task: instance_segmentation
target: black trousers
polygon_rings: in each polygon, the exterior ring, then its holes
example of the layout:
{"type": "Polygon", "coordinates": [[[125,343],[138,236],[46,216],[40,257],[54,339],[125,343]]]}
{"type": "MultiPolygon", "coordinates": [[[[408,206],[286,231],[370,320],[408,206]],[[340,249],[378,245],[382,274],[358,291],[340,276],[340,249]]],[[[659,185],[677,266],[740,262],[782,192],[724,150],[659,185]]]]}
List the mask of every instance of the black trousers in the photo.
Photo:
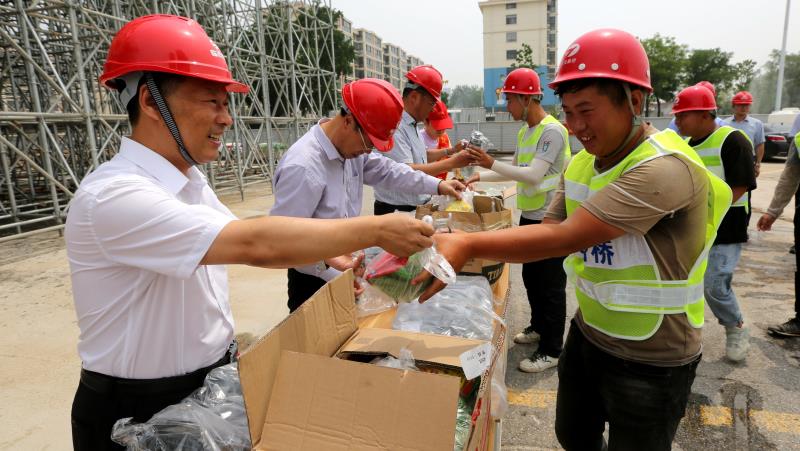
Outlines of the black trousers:
{"type": "Polygon", "coordinates": [[[404,212],[412,212],[416,210],[416,206],[406,205],[394,205],[375,200],[374,203],[374,215],[383,215],[393,213],[397,210],[404,212]]]}
{"type": "MultiPolygon", "coordinates": [[[[522,276],[531,312],[531,320],[530,325],[534,331],[540,335],[539,351],[551,357],[558,357],[562,350],[566,316],[566,275],[563,268],[564,257],[557,257],[523,264],[522,271],[522,276]]],[[[521,217],[520,226],[542,223],[537,220],[531,220],[521,217]]]]}
{"type": "Polygon", "coordinates": [[[323,279],[303,273],[291,268],[288,271],[288,307],[291,313],[297,309],[326,283],[323,279]]]}
{"type": "Polygon", "coordinates": [[[587,340],[573,320],[558,367],[559,380],[556,410],[556,434],[560,443],[565,450],[603,450],[606,445],[603,435],[605,422],[609,423],[608,450],[669,450],[680,421],[684,414],[700,357],[688,364],[676,367],[659,367],[620,359],[601,350],[587,340]]]}
{"type": "Polygon", "coordinates": [[[208,372],[231,361],[231,354],[229,350],[218,362],[185,375],[158,379],[123,379],[85,370],[81,370],[81,379],[72,405],[71,420],[73,447],[78,451],[122,450],[126,449],[111,440],[112,427],[118,419],[132,417],[134,422],[146,422],[155,414],[169,406],[178,403],[202,385],[208,372]]]}

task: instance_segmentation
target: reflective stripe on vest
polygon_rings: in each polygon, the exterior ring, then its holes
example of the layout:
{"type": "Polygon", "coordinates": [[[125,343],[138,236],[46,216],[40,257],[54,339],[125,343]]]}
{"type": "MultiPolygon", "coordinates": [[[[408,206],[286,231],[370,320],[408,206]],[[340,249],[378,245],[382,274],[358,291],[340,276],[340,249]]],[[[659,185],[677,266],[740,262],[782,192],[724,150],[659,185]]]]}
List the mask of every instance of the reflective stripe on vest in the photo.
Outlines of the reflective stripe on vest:
{"type": "Polygon", "coordinates": [[[691,326],[701,327],[703,323],[703,278],[706,268],[708,252],[716,236],[716,231],[730,205],[731,191],[727,184],[704,166],[701,159],[684,140],[670,129],[651,136],[616,165],[605,172],[598,174],[594,167],[595,157],[584,150],[574,156],[565,173],[565,200],[568,216],[595,193],[603,189],[625,173],[645,162],[668,155],[676,155],[703,168],[709,179],[709,213],[705,229],[704,246],[685,280],[661,280],[659,269],[651,250],[643,236],[627,234],[615,239],[572,254],[565,260],[564,267],[575,285],[577,299],[585,322],[590,326],[610,336],[632,340],[643,340],[652,336],[659,328],[665,314],[686,314],[691,326]]]}
{"type": "MultiPolygon", "coordinates": [[[[721,126],[700,144],[693,146],[694,149],[703,161],[707,168],[721,179],[725,180],[724,167],[721,158],[721,148],[727,137],[733,132],[739,132],[744,136],[752,143],[746,133],[729,126],[721,126]]],[[[745,193],[731,205],[737,207],[742,207],[749,211],[748,200],[748,193],[745,193]]]]}
{"type": "MultiPolygon", "coordinates": [[[[565,145],[564,150],[564,167],[566,167],[568,160],[571,155],[567,130],[560,122],[551,115],[547,115],[535,128],[526,140],[525,135],[529,128],[526,123],[518,132],[516,162],[519,167],[529,166],[536,156],[536,149],[546,124],[558,124],[563,136],[565,145]]],[[[517,182],[517,209],[524,211],[533,211],[546,207],[547,192],[556,189],[562,172],[544,176],[540,184],[534,185],[517,182]]]]}

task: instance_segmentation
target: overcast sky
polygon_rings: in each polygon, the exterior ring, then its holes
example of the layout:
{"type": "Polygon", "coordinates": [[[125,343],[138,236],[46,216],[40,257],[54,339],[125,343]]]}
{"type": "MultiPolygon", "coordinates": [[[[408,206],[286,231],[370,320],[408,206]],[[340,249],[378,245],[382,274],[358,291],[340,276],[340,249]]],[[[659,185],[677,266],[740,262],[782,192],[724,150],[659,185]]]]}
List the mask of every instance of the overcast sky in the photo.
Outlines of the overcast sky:
{"type": "MultiPolygon", "coordinates": [[[[621,28],[643,38],[650,37],[657,33],[672,37],[691,48],[719,48],[733,53],[733,62],[751,58],[760,66],[766,61],[771,50],[781,48],[785,0],[585,0],[558,0],[558,59],[569,44],[586,31],[603,27],[621,28]]],[[[342,11],[353,23],[354,27],[371,29],[387,41],[400,46],[441,70],[451,87],[461,84],[483,84],[482,17],[477,0],[332,0],[333,7],[342,11]]],[[[791,6],[786,52],[793,53],[800,52],[800,1],[794,0],[791,6]]]]}

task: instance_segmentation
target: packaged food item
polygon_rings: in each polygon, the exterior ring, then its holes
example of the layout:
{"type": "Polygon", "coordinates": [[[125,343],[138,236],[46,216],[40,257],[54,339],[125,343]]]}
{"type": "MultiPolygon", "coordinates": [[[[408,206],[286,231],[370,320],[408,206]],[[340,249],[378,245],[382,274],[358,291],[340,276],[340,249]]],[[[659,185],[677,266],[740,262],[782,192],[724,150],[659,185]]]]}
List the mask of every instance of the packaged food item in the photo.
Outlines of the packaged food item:
{"type": "Polygon", "coordinates": [[[427,287],[432,279],[416,285],[410,283],[424,269],[423,254],[418,253],[406,258],[396,256],[384,251],[366,265],[364,279],[372,285],[398,302],[409,302],[417,298],[427,287]]]}
{"type": "Polygon", "coordinates": [[[470,212],[474,211],[473,207],[471,206],[462,199],[457,199],[452,202],[446,207],[445,211],[452,212],[470,212]]]}

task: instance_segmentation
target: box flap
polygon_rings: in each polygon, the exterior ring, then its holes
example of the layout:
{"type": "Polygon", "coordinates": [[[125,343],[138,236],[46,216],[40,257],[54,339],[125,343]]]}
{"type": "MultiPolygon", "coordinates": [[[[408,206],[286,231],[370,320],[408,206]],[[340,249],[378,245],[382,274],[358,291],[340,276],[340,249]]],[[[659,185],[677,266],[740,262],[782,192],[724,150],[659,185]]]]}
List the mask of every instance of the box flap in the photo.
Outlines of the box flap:
{"type": "Polygon", "coordinates": [[[459,356],[463,353],[485,342],[484,341],[439,335],[383,329],[360,329],[353,336],[339,351],[337,355],[344,356],[351,354],[380,354],[387,353],[399,359],[399,352],[404,346],[410,350],[415,360],[428,362],[455,367],[461,367],[459,356]]]}
{"type": "Polygon", "coordinates": [[[350,450],[354,449],[375,450],[436,450],[453,449],[459,380],[455,377],[394,369],[314,355],[284,351],[281,356],[261,443],[256,445],[256,449],[284,450],[350,450]]]}
{"type": "Polygon", "coordinates": [[[322,355],[329,358],[349,338],[356,329],[356,321],[352,271],[347,271],[323,287],[297,310],[242,354],[239,361],[239,370],[244,400],[246,408],[252,443],[258,443],[260,438],[265,417],[272,393],[274,380],[277,373],[281,351],[286,350],[322,355]]]}

